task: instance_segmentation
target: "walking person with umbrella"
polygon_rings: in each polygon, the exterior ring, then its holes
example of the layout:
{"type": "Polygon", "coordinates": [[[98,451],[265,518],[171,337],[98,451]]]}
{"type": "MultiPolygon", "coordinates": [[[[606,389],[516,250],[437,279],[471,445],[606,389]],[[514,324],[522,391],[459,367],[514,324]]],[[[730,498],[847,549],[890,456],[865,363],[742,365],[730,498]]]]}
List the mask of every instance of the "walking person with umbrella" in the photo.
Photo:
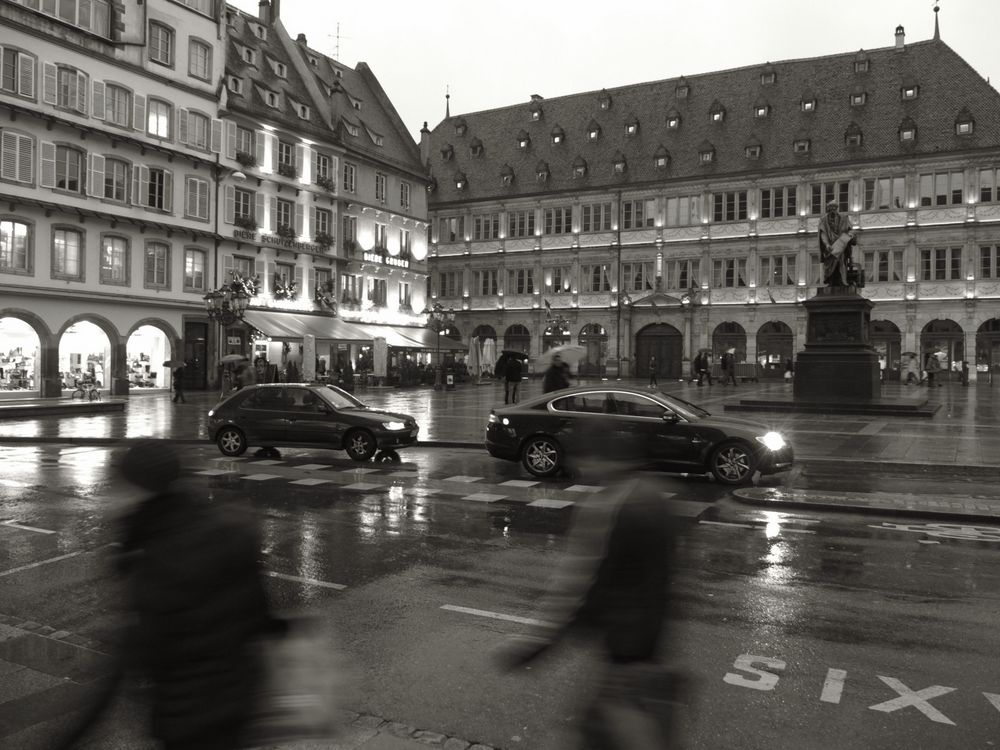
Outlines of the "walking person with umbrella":
{"type": "Polygon", "coordinates": [[[184,365],[186,364],[183,360],[175,359],[171,359],[164,362],[164,366],[171,368],[171,381],[174,394],[172,401],[174,403],[187,403],[183,393],[184,365]]]}

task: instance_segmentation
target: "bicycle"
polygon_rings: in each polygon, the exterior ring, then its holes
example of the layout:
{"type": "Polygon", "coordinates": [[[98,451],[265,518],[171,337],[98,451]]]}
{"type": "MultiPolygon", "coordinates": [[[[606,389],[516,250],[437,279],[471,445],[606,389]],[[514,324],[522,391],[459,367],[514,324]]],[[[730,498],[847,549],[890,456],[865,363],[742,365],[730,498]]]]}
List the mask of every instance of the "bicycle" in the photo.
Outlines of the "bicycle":
{"type": "Polygon", "coordinates": [[[75,380],[75,389],[71,395],[71,399],[75,399],[79,394],[80,400],[89,399],[90,401],[101,400],[101,396],[96,384],[92,381],[85,381],[75,380]]]}

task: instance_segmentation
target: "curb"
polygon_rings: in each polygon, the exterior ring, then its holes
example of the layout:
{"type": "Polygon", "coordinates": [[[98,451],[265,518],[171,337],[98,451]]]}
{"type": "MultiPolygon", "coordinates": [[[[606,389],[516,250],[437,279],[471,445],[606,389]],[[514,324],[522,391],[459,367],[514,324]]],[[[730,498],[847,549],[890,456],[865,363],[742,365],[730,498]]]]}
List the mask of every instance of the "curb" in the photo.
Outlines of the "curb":
{"type": "Polygon", "coordinates": [[[791,508],[802,510],[843,512],[869,515],[914,518],[912,517],[943,519],[968,522],[973,521],[994,524],[1000,523],[1000,515],[986,515],[971,513],[958,513],[940,510],[893,508],[824,503],[815,503],[791,501],[778,501],[756,500],[740,497],[734,494],[733,499],[742,504],[757,507],[770,507],[791,508]]]}

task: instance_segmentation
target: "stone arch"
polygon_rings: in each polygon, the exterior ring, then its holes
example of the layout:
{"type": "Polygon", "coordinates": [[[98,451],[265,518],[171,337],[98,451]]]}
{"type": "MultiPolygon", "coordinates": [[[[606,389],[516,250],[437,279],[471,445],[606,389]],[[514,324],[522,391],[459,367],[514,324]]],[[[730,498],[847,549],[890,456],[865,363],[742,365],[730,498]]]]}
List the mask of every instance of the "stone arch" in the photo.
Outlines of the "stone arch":
{"type": "Polygon", "coordinates": [[[895,382],[900,380],[902,369],[902,333],[900,327],[894,321],[887,319],[870,320],[870,341],[878,355],[881,375],[884,382],[895,382]]]}
{"type": "Polygon", "coordinates": [[[650,378],[650,358],[655,356],[655,375],[671,379],[678,379],[682,378],[683,335],[675,326],[665,323],[653,323],[645,326],[636,333],[635,348],[636,355],[635,364],[636,375],[642,378],[650,378]]]}
{"type": "Polygon", "coordinates": [[[530,352],[531,334],[527,327],[520,323],[516,323],[511,325],[506,329],[504,334],[503,349],[521,352],[527,356],[530,352]]]}
{"type": "Polygon", "coordinates": [[[480,324],[473,330],[472,335],[474,337],[479,337],[482,339],[490,338],[496,340],[498,337],[495,329],[491,325],[485,324],[480,324]]]}
{"type": "Polygon", "coordinates": [[[940,361],[942,376],[947,379],[953,378],[958,379],[953,373],[960,371],[961,363],[965,358],[965,334],[960,324],[949,318],[934,318],[925,323],[921,330],[919,338],[920,346],[919,358],[922,368],[926,369],[927,357],[936,355],[940,361]],[[956,371],[956,362],[959,367],[956,371]]]}
{"type": "Polygon", "coordinates": [[[718,324],[713,331],[712,338],[713,362],[720,362],[723,353],[731,348],[735,350],[734,355],[735,362],[742,362],[746,360],[746,353],[747,335],[745,329],[738,321],[725,321],[718,324]]]}
{"type": "Polygon", "coordinates": [[[794,359],[794,336],[793,329],[784,321],[776,319],[763,323],[759,328],[756,335],[756,351],[757,361],[760,366],[760,373],[763,378],[782,379],[788,363],[794,359]]]}
{"type": "Polygon", "coordinates": [[[970,369],[975,369],[977,380],[984,380],[992,385],[1000,381],[1000,317],[991,317],[984,320],[978,327],[976,332],[975,355],[975,360],[970,362],[970,369]]]}
{"type": "Polygon", "coordinates": [[[58,347],[63,335],[73,325],[80,322],[89,322],[96,326],[106,334],[110,345],[110,361],[105,373],[104,387],[110,387],[110,395],[128,395],[126,336],[122,336],[115,325],[105,317],[94,313],[86,312],[70,317],[59,329],[55,344],[56,356],[58,356],[58,347]]]}
{"type": "Polygon", "coordinates": [[[2,308],[0,311],[0,319],[8,317],[18,319],[30,326],[35,332],[39,338],[40,347],[44,350],[47,346],[51,346],[53,342],[53,333],[44,320],[34,312],[18,308],[2,308]]]}
{"type": "Polygon", "coordinates": [[[184,360],[182,342],[170,324],[158,318],[142,318],[131,326],[124,337],[129,370],[130,386],[168,388],[171,384],[172,368],[163,364],[169,359],[184,360]],[[162,334],[166,341],[167,347],[161,351],[155,342],[145,342],[149,348],[140,354],[148,355],[146,360],[136,360],[136,344],[132,338],[143,328],[152,328],[162,334]]]}
{"type": "Polygon", "coordinates": [[[61,381],[58,377],[55,358],[52,354],[52,333],[43,319],[33,312],[18,308],[0,308],[0,319],[11,319],[28,328],[37,340],[37,350],[27,353],[29,359],[19,360],[14,368],[8,367],[4,373],[5,379],[12,387],[27,388],[29,392],[37,392],[43,396],[58,396],[61,392],[61,381]],[[25,372],[14,375],[19,367],[25,372]]]}

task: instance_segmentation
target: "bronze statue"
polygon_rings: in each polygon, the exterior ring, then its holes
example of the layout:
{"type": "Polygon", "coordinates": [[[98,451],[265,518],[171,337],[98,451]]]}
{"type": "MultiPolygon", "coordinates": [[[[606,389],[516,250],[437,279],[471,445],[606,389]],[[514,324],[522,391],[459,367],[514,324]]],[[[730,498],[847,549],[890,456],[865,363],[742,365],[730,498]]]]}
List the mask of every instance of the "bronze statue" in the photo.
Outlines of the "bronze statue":
{"type": "Polygon", "coordinates": [[[857,242],[857,230],[853,228],[849,219],[838,212],[838,202],[831,201],[826,205],[827,212],[819,222],[818,229],[820,256],[823,267],[823,282],[828,287],[843,287],[859,285],[857,275],[850,272],[854,270],[853,257],[853,248],[857,242]]]}

